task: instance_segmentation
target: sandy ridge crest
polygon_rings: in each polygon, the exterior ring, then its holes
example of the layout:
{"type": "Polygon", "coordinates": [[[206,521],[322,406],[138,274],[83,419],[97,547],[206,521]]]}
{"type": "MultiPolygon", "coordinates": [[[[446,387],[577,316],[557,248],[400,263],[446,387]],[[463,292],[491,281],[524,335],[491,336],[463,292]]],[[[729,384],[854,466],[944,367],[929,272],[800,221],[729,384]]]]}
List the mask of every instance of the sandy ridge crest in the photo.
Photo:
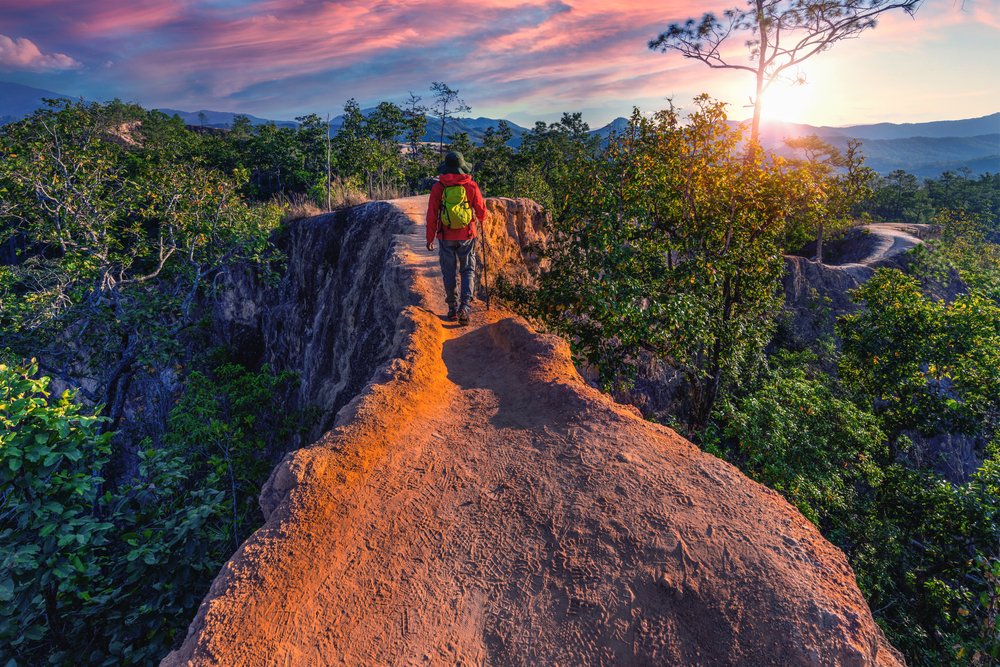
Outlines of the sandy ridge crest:
{"type": "MultiPolygon", "coordinates": [[[[730,465],[705,454],[670,429],[641,420],[634,409],[617,404],[581,381],[563,341],[534,332],[523,320],[497,309],[476,313],[467,329],[444,322],[435,257],[424,250],[422,227],[397,237],[395,256],[422,300],[399,314],[395,356],[338,416],[335,427],[312,446],[292,453],[275,469],[260,495],[267,523],[242,545],[216,578],[181,648],[167,656],[161,665],[548,665],[662,664],[683,665],[902,665],[875,624],[843,555],[777,494],[748,479],[730,465]]],[[[392,202],[419,224],[426,197],[392,202]]]]}

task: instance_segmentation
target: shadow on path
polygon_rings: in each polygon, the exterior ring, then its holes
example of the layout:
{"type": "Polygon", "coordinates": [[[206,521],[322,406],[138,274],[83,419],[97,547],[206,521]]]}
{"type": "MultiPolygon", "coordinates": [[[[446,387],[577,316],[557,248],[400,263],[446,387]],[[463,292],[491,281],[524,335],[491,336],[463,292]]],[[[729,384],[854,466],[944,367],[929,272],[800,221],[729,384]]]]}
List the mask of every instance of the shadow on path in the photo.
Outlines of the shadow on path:
{"type": "Polygon", "coordinates": [[[554,428],[559,431],[565,430],[567,422],[577,415],[578,398],[574,389],[564,383],[544,381],[532,378],[533,370],[536,374],[541,362],[528,351],[503,349],[496,341],[502,334],[504,321],[500,321],[475,327],[444,342],[442,356],[448,370],[448,379],[464,390],[486,390],[494,394],[498,403],[498,411],[491,418],[491,424],[498,428],[536,429],[543,427],[554,428]]]}

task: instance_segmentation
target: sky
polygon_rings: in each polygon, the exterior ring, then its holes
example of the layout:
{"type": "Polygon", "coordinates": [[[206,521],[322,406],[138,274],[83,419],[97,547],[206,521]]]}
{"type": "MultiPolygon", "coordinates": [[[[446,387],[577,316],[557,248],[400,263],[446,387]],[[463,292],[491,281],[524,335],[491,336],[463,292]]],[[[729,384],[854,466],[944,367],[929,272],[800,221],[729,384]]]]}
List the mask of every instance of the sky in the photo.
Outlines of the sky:
{"type": "MultiPolygon", "coordinates": [[[[634,105],[649,113],[673,103],[685,109],[697,94],[706,93],[729,104],[730,118],[748,118],[754,77],[748,72],[715,70],[675,53],[652,52],[646,45],[671,23],[741,4],[714,0],[641,0],[629,3],[598,0],[366,0],[0,0],[0,79],[94,100],[119,98],[149,107],[240,112],[284,121],[309,112],[336,115],[350,97],[368,108],[383,100],[403,102],[411,91],[429,101],[432,81],[446,81],[472,108],[470,115],[509,119],[522,125],[557,120],[565,111],[580,111],[593,128],[630,113],[634,105]]],[[[926,0],[913,17],[899,11],[884,15],[878,26],[803,63],[795,73],[806,80],[801,86],[774,83],[763,104],[765,118],[832,126],[879,122],[916,122],[977,117],[1000,111],[1000,0],[926,0]]],[[[748,62],[741,39],[725,51],[732,62],[748,62]]]]}

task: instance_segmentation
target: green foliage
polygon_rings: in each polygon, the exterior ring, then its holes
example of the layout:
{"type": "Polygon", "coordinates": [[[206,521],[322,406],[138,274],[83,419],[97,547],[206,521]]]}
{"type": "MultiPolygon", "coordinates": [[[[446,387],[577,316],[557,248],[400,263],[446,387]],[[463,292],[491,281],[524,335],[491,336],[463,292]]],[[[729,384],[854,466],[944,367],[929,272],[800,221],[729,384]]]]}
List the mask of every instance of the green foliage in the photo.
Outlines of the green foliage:
{"type": "Polygon", "coordinates": [[[996,651],[996,610],[990,601],[996,594],[996,581],[984,575],[981,563],[1000,558],[1000,529],[997,519],[1000,502],[996,457],[990,457],[968,482],[955,486],[927,471],[912,469],[898,463],[884,462],[884,482],[871,492],[869,499],[855,508],[855,519],[831,538],[846,551],[862,589],[890,640],[906,654],[911,665],[930,665],[966,662],[960,659],[978,653],[996,651]]]}
{"type": "Polygon", "coordinates": [[[927,241],[912,251],[915,262],[911,272],[923,279],[947,283],[955,273],[964,284],[1000,304],[1000,237],[991,233],[988,222],[982,217],[945,209],[940,211],[932,221],[940,231],[940,236],[927,241]]]}
{"type": "Polygon", "coordinates": [[[484,134],[482,145],[470,152],[469,157],[473,162],[475,169],[475,179],[484,192],[488,192],[493,196],[530,196],[523,194],[519,194],[514,185],[513,175],[515,171],[515,151],[508,144],[512,137],[512,132],[506,121],[500,121],[497,129],[488,128],[484,134]]]}
{"type": "Polygon", "coordinates": [[[873,406],[893,444],[895,455],[880,464],[886,477],[881,485],[872,487],[868,500],[853,507],[858,518],[830,537],[846,549],[870,602],[897,645],[907,653],[913,663],[931,665],[964,658],[988,665],[997,650],[996,580],[989,565],[1000,556],[1000,469],[997,465],[997,430],[1000,400],[1000,306],[975,291],[948,302],[930,300],[920,292],[917,280],[896,270],[880,269],[855,295],[867,308],[843,319],[838,329],[844,343],[840,374],[859,404],[873,406]],[[980,469],[967,481],[954,485],[908,460],[906,432],[928,434],[965,433],[993,443],[980,469]]]}
{"type": "MultiPolygon", "coordinates": [[[[968,608],[960,607],[957,613],[961,616],[973,616],[978,622],[978,635],[974,635],[970,638],[962,638],[956,645],[956,658],[969,660],[969,664],[979,667],[989,667],[1000,664],[1000,558],[989,558],[978,555],[969,574],[981,578],[983,589],[978,595],[968,595],[967,598],[975,612],[970,612],[968,608]]],[[[993,490],[1000,491],[1000,487],[993,490]]]]}
{"type": "Polygon", "coordinates": [[[377,196],[402,186],[404,177],[403,157],[396,139],[403,135],[413,118],[408,116],[395,104],[383,102],[366,118],[357,102],[352,99],[344,106],[344,122],[333,139],[333,152],[336,164],[335,173],[342,179],[358,179],[369,194],[377,196]]]}
{"type": "Polygon", "coordinates": [[[4,545],[0,575],[0,646],[3,653],[29,655],[40,642],[55,642],[63,652],[73,648],[61,626],[74,620],[59,612],[66,607],[89,608],[108,593],[87,583],[102,574],[104,550],[115,535],[114,525],[93,514],[92,508],[102,498],[100,473],[112,454],[108,435],[98,435],[99,418],[84,414],[68,392],[49,402],[48,378],[36,378],[37,364],[23,369],[0,365],[0,486],[3,490],[0,512],[0,540],[4,545]]]}
{"type": "Polygon", "coordinates": [[[923,223],[934,222],[934,217],[944,211],[953,211],[964,217],[980,220],[987,229],[995,231],[1000,228],[1000,174],[984,174],[974,178],[967,172],[946,172],[936,179],[926,179],[921,183],[914,175],[898,170],[876,180],[872,195],[865,207],[875,219],[894,222],[923,223]]]}
{"type": "Polygon", "coordinates": [[[259,522],[257,494],[272,465],[275,444],[287,442],[294,415],[283,414],[280,397],[282,390],[295,376],[290,372],[274,375],[266,364],[259,372],[250,372],[238,364],[224,363],[209,374],[194,370],[187,379],[184,393],[171,412],[160,449],[164,457],[187,459],[186,475],[203,487],[228,490],[229,512],[217,507],[218,516],[230,515],[230,519],[217,535],[220,551],[215,558],[226,558],[228,548],[235,549],[259,522]]]}
{"type": "Polygon", "coordinates": [[[980,219],[987,229],[994,232],[1000,230],[1000,173],[984,174],[974,179],[967,170],[958,172],[945,172],[937,179],[927,179],[924,184],[929,199],[935,211],[949,210],[963,213],[970,217],[980,219]]]}
{"type": "Polygon", "coordinates": [[[823,244],[826,237],[842,233],[856,224],[856,213],[860,203],[871,197],[871,186],[876,174],[864,165],[864,158],[860,151],[861,141],[850,140],[844,154],[815,135],[785,140],[788,146],[803,153],[803,157],[791,161],[797,168],[800,186],[795,192],[795,213],[788,218],[785,231],[784,248],[795,251],[809,242],[816,241],[816,261],[823,262],[823,244]]]}
{"type": "Polygon", "coordinates": [[[822,373],[810,374],[807,369],[815,360],[797,355],[786,355],[774,359],[778,364],[756,390],[738,399],[728,398],[722,402],[718,417],[724,425],[723,434],[732,449],[727,456],[757,480],[780,492],[808,518],[827,532],[847,523],[858,501],[858,488],[879,486],[882,474],[879,464],[887,458],[885,438],[874,415],[841,398],[822,373]]]}
{"type": "Polygon", "coordinates": [[[280,210],[273,206],[249,206],[238,193],[247,176],[245,170],[226,176],[198,165],[173,161],[182,151],[176,140],[179,129],[159,116],[131,106],[61,102],[39,111],[26,120],[0,128],[0,193],[4,203],[0,216],[0,242],[14,249],[14,260],[0,270],[0,342],[23,356],[40,355],[48,368],[62,368],[85,361],[75,356],[86,348],[86,361],[98,384],[92,399],[106,404],[113,419],[119,406],[115,384],[135,362],[160,358],[176,344],[177,334],[196,323],[196,301],[224,268],[239,261],[262,262],[273,254],[267,237],[277,224],[280,210]],[[153,135],[167,137],[164,148],[147,142],[142,133],[150,117],[153,135]]]}
{"type": "Polygon", "coordinates": [[[960,296],[950,304],[928,299],[921,294],[917,280],[895,269],[879,269],[871,279],[857,290],[856,298],[867,306],[865,310],[844,318],[839,330],[843,341],[842,375],[865,392],[878,405],[892,434],[915,428],[925,434],[944,433],[982,434],[989,438],[1000,419],[1000,305],[974,292],[960,296]]]}
{"type": "Polygon", "coordinates": [[[513,184],[516,188],[523,185],[528,187],[524,190],[518,189],[519,195],[533,198],[552,212],[554,217],[561,218],[569,205],[571,194],[577,186],[576,177],[587,169],[586,165],[593,164],[599,147],[599,138],[589,134],[589,126],[583,121],[580,113],[564,113],[559,122],[547,125],[539,121],[533,129],[524,136],[517,154],[517,166],[513,184]]]}
{"type": "Polygon", "coordinates": [[[577,353],[599,369],[607,386],[631,375],[643,354],[667,362],[685,374],[692,397],[685,418],[692,429],[704,426],[721,386],[752,376],[772,332],[772,321],[780,302],[779,290],[782,267],[779,244],[787,207],[787,190],[794,182],[786,171],[756,155],[746,157],[739,149],[740,133],[728,126],[722,106],[703,98],[684,126],[673,109],[646,118],[635,112],[626,133],[613,139],[599,159],[590,160],[576,177],[565,214],[556,222],[549,247],[550,269],[544,274],[539,299],[543,315],[554,327],[570,335],[577,353]]]}
{"type": "Polygon", "coordinates": [[[901,170],[897,170],[884,177],[878,178],[873,189],[873,194],[866,207],[877,220],[894,222],[927,223],[933,214],[933,208],[926,191],[915,176],[901,170]]]}
{"type": "Polygon", "coordinates": [[[952,484],[930,471],[912,467],[886,447],[885,421],[822,370],[823,362],[807,353],[778,352],[771,360],[773,368],[752,392],[722,400],[713,424],[701,438],[707,449],[736,463],[747,474],[779,491],[817,525],[828,539],[845,551],[879,623],[885,628],[893,644],[905,652],[910,665],[957,664],[973,655],[985,666],[997,646],[996,582],[990,565],[1000,556],[1000,493],[1000,480],[995,448],[975,474],[963,484],[952,484]]]}
{"type": "Polygon", "coordinates": [[[171,415],[169,428],[160,447],[144,442],[135,478],[115,488],[102,477],[111,457],[110,433],[98,434],[100,418],[84,414],[70,391],[53,401],[47,393],[48,378],[36,378],[37,366],[11,368],[0,364],[0,480],[4,489],[0,520],[0,536],[5,544],[0,580],[0,656],[25,664],[148,664],[162,658],[193,616],[211,578],[238,543],[261,522],[254,506],[257,492],[270,467],[263,451],[280,437],[287,422],[279,398],[289,375],[273,375],[266,367],[255,373],[233,364],[222,364],[210,375],[196,372],[171,415]]]}

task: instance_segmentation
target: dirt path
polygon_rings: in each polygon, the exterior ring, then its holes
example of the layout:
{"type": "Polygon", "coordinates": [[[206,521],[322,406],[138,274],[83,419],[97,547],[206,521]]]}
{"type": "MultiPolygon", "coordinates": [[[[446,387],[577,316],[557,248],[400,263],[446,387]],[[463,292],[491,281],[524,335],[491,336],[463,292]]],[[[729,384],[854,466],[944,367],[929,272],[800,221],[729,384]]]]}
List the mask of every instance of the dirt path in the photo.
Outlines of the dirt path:
{"type": "Polygon", "coordinates": [[[930,225],[914,225],[899,223],[875,223],[863,227],[877,240],[871,252],[867,257],[860,259],[858,263],[866,266],[870,266],[886,260],[909,250],[923,242],[917,234],[930,225]]]}
{"type": "Polygon", "coordinates": [[[822,264],[823,268],[843,272],[862,282],[870,278],[876,265],[887,261],[923,243],[919,234],[926,233],[930,225],[898,223],[874,223],[862,226],[864,234],[853,249],[858,256],[849,261],[822,264]]]}
{"type": "MultiPolygon", "coordinates": [[[[422,228],[399,237],[397,259],[410,269],[422,302],[405,314],[400,355],[338,419],[338,426],[311,447],[292,454],[276,469],[261,495],[268,523],[246,542],[218,576],[182,648],[164,659],[163,665],[596,665],[600,664],[751,665],[901,665],[875,625],[843,555],[775,493],[748,480],[733,467],[704,454],[670,430],[641,420],[636,413],[589,388],[576,374],[563,342],[537,333],[504,311],[475,309],[469,327],[446,322],[436,254],[425,251],[422,228]]],[[[393,202],[416,221],[422,220],[426,197],[393,202]]]]}

